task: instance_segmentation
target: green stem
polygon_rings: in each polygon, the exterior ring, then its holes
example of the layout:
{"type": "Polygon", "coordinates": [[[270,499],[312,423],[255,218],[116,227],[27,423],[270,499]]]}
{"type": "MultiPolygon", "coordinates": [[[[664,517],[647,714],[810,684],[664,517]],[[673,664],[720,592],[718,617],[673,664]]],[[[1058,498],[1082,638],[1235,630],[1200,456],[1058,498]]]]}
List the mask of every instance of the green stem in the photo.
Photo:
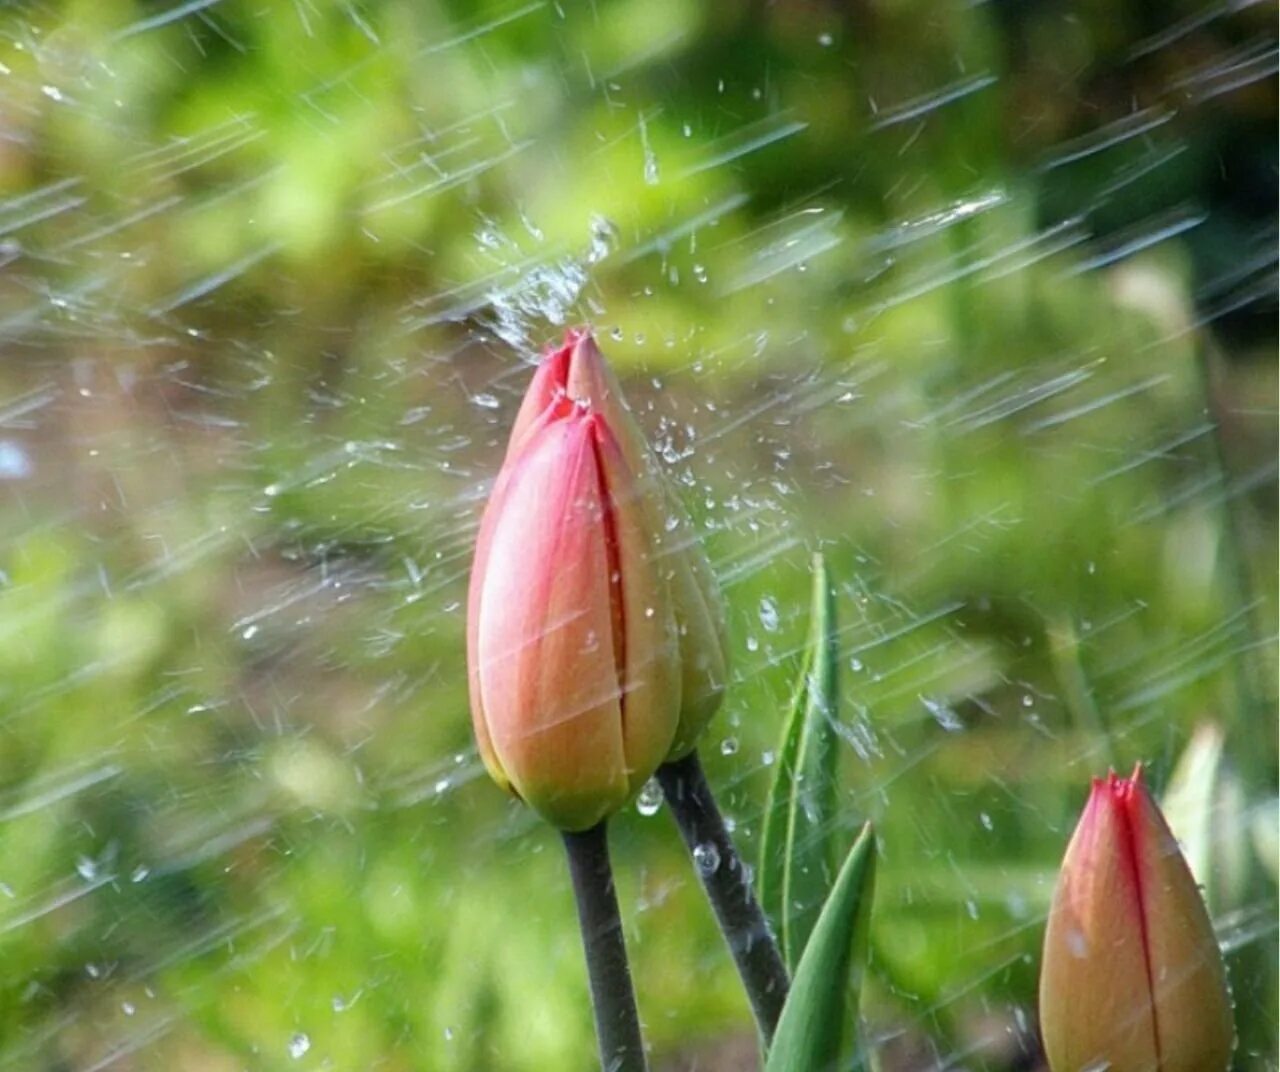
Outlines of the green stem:
{"type": "Polygon", "coordinates": [[[575,895],[590,984],[602,1072],[646,1072],[646,1060],[607,845],[606,824],[602,823],[584,832],[562,832],[575,895]]]}
{"type": "Polygon", "coordinates": [[[787,996],[789,980],[779,949],[752,889],[750,877],[729,836],[696,752],[658,768],[657,777],[687,847],[694,856],[696,869],[731,952],[750,1001],[757,1024],[766,1042],[771,1040],[787,996]]]}

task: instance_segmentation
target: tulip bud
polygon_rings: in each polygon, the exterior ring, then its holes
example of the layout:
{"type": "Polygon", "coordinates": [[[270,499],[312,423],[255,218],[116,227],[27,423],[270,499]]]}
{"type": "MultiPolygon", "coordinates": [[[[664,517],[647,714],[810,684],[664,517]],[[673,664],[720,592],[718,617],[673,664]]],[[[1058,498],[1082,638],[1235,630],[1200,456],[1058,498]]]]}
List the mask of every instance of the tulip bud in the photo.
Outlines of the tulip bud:
{"type": "Polygon", "coordinates": [[[1040,1016],[1045,1049],[1053,1072],[1225,1072],[1233,1046],[1233,1026],[1223,964],[1208,915],[1194,880],[1165,821],[1142,782],[1140,765],[1131,778],[1095,779],[1088,804],[1067,849],[1049,916],[1040,983],[1040,1016]]]}
{"type": "Polygon", "coordinates": [[[668,586],[655,565],[644,482],[636,477],[604,415],[560,397],[524,429],[519,447],[508,455],[482,519],[472,573],[468,615],[468,660],[473,721],[481,755],[492,776],[563,830],[587,830],[624,804],[666,758],[677,726],[680,700],[678,648],[668,586]]]}
{"type": "Polygon", "coordinates": [[[589,328],[568,331],[563,346],[546,354],[526,394],[511,433],[508,457],[520,450],[541,414],[563,397],[584,404],[603,415],[632,471],[655,490],[644,497],[658,508],[650,515],[654,546],[660,550],[662,568],[670,588],[679,641],[682,701],[680,722],[669,758],[678,759],[690,752],[722,701],[727,675],[724,607],[716,580],[689,517],[664,478],[624,400],[618,381],[603,357],[589,328]]]}

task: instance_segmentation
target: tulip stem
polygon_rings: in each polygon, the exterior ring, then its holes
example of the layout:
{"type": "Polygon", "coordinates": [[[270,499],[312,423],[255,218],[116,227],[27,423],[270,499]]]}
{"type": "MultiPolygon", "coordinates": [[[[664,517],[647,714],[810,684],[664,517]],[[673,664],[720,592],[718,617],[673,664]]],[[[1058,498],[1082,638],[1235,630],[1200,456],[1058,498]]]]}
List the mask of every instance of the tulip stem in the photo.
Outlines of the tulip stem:
{"type": "Polygon", "coordinates": [[[753,891],[750,876],[731,839],[706,778],[696,751],[683,758],[658,767],[657,777],[703,885],[736,964],[765,1043],[771,1040],[788,993],[789,983],[787,972],[775,939],[753,891]]]}
{"type": "Polygon", "coordinates": [[[584,832],[562,832],[574,890],[588,971],[602,1069],[606,1072],[646,1072],[646,1060],[607,844],[606,823],[602,823],[584,832]]]}

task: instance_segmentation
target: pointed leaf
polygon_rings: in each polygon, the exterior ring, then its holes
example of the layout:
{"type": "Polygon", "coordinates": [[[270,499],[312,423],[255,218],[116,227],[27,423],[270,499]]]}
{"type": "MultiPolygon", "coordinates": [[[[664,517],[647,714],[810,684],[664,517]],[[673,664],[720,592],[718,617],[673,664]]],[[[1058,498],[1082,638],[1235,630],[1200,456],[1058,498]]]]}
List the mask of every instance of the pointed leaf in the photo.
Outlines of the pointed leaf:
{"type": "Polygon", "coordinates": [[[802,656],[800,676],[790,704],[775,764],[774,774],[766,804],[763,823],[758,874],[758,889],[761,905],[775,933],[781,940],[784,930],[784,911],[785,862],[789,851],[787,838],[791,809],[794,776],[802,729],[807,691],[805,687],[812,663],[812,650],[807,647],[802,656]]]}
{"type": "Polygon", "coordinates": [[[802,956],[767,1059],[765,1072],[834,1072],[841,1065],[841,1054],[853,1050],[857,1035],[856,1008],[867,957],[869,922],[874,892],[875,846],[873,830],[868,822],[848,854],[802,956]]]}
{"type": "Polygon", "coordinates": [[[834,595],[823,555],[818,553],[813,560],[813,592],[809,634],[783,735],[765,814],[760,863],[760,897],[765,910],[781,938],[787,966],[794,971],[831,885],[833,869],[833,839],[837,807],[836,788],[838,681],[838,650],[834,595]]]}

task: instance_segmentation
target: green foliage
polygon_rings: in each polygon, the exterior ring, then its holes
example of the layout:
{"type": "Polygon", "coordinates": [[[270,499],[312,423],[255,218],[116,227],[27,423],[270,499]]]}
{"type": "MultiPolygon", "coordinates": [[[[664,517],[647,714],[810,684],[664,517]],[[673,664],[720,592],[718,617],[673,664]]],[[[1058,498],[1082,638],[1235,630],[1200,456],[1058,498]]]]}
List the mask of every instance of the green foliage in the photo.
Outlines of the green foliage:
{"type": "MultiPolygon", "coordinates": [[[[567,320],[595,319],[645,427],[689,495],[729,601],[734,670],[727,701],[702,750],[712,783],[752,859],[811,607],[810,551],[823,547],[841,611],[838,842],[855,816],[873,815],[884,846],[863,1011],[897,1072],[922,1052],[963,1053],[976,1070],[1027,1067],[1042,916],[1090,775],[1143,760],[1160,789],[1198,722],[1214,719],[1259,852],[1222,923],[1240,1025],[1239,1070],[1275,1067],[1275,314],[1245,298],[1274,292],[1274,81],[1246,79],[1273,49],[1274,13],[1264,4],[1205,10],[1154,4],[788,3],[603,0],[594,3],[49,0],[0,13],[0,229],[0,1069],[358,1069],[526,1072],[585,1068],[594,1054],[579,940],[555,839],[486,781],[470,744],[461,616],[474,521],[533,352],[567,320]],[[1137,107],[1155,126],[1108,143],[1137,107]]],[[[752,1033],[748,1009],[682,851],[662,824],[631,812],[613,825],[621,899],[654,1062],[684,1068],[752,1033]]]]}
{"type": "Polygon", "coordinates": [[[781,941],[788,969],[795,971],[832,884],[834,846],[839,829],[839,805],[837,792],[838,636],[834,591],[823,555],[815,554],[812,567],[813,582],[809,634],[802,656],[800,670],[784,727],[763,821],[758,879],[761,904],[781,941]]]}
{"type": "Polygon", "coordinates": [[[843,1055],[857,1046],[857,998],[861,989],[866,963],[871,912],[875,885],[876,844],[871,825],[867,823],[847,855],[797,966],[792,984],[765,1067],[765,1072],[837,1072],[843,1055]]]}

